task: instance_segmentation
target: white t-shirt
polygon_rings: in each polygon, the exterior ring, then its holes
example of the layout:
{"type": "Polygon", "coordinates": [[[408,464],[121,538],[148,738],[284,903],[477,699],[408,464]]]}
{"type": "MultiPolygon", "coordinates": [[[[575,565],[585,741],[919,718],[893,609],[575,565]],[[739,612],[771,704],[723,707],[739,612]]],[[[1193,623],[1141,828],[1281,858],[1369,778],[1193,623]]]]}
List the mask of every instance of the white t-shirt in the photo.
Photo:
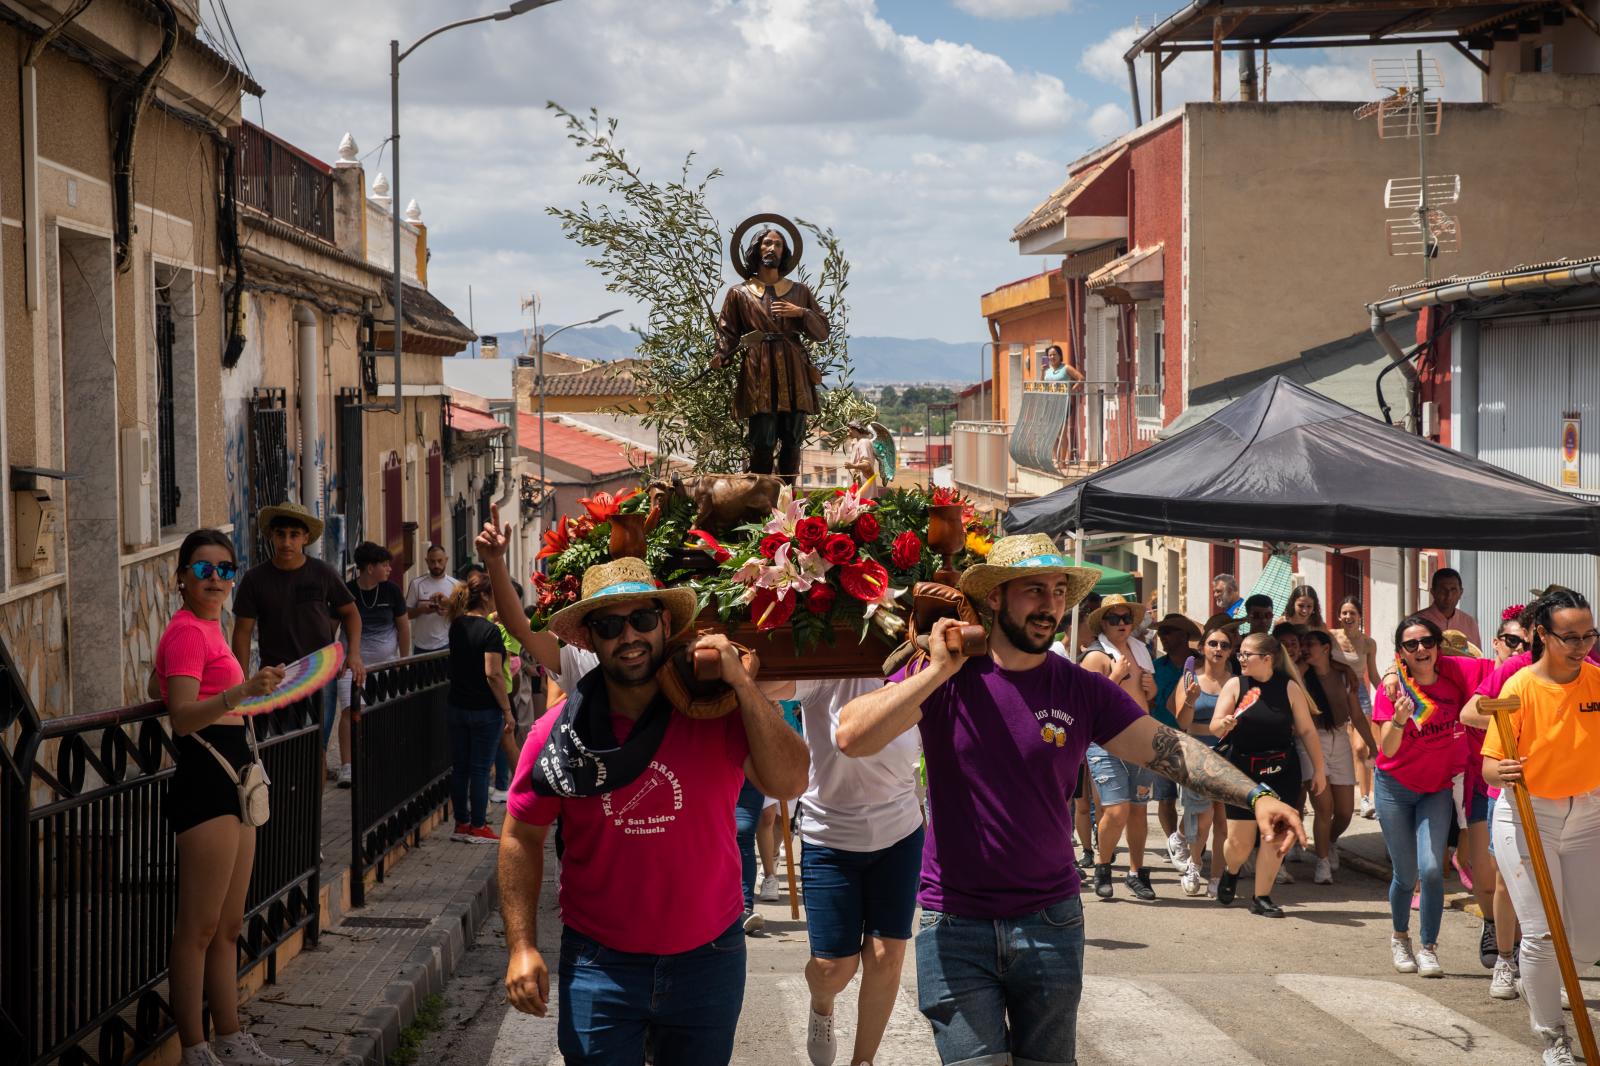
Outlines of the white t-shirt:
{"type": "MultiPolygon", "coordinates": [[[[440,650],[448,645],[450,622],[444,613],[422,613],[412,620],[412,634],[414,651],[420,652],[440,650]]],[[[458,584],[457,580],[447,574],[437,579],[425,574],[412,580],[406,594],[406,605],[409,610],[439,593],[448,599],[458,584]]]]}
{"type": "Polygon", "coordinates": [[[559,651],[560,663],[560,671],[549,675],[550,681],[570,696],[579,680],[586,674],[598,666],[598,657],[594,652],[569,644],[562,644],[559,651]]]}
{"type": "Polygon", "coordinates": [[[882,850],[904,839],[922,825],[922,814],[915,789],[920,746],[920,731],[912,728],[893,740],[880,753],[856,759],[840,753],[835,740],[841,708],[852,700],[882,687],[883,680],[864,678],[796,683],[795,698],[801,702],[804,731],[811,755],[808,789],[800,800],[800,827],[803,840],[814,845],[859,853],[882,850]]]}

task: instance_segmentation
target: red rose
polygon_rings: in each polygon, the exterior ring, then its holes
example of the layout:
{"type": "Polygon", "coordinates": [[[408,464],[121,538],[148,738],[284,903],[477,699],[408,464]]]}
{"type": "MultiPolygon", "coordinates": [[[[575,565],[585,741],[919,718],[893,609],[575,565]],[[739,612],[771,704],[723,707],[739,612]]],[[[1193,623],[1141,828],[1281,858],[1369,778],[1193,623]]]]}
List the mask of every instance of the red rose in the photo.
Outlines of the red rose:
{"type": "Polygon", "coordinates": [[[899,535],[893,543],[891,551],[891,560],[896,567],[903,570],[912,568],[920,561],[923,546],[920,539],[913,531],[906,531],[899,535]]]}
{"type": "Polygon", "coordinates": [[[877,540],[880,534],[880,526],[878,520],[868,512],[857,517],[854,527],[854,533],[857,539],[863,543],[869,543],[877,540]]]}
{"type": "Polygon", "coordinates": [[[779,548],[790,541],[781,533],[772,533],[764,536],[759,543],[759,553],[769,560],[774,559],[779,548]]]}
{"type": "Polygon", "coordinates": [[[809,612],[816,615],[826,615],[834,605],[837,595],[835,588],[825,583],[814,585],[807,597],[806,605],[809,612]]]}
{"type": "Polygon", "coordinates": [[[850,536],[845,534],[830,534],[821,545],[821,555],[827,562],[837,565],[848,563],[856,558],[856,545],[850,536]]]}
{"type": "Polygon", "coordinates": [[[758,588],[750,604],[750,616],[756,623],[757,631],[765,631],[780,627],[787,623],[795,610],[798,594],[789,594],[779,600],[776,590],[769,588],[758,588]]]}
{"type": "Polygon", "coordinates": [[[841,567],[839,574],[839,583],[847,593],[859,600],[866,602],[877,601],[888,587],[888,574],[882,565],[871,559],[866,559],[841,567]]]}
{"type": "Polygon", "coordinates": [[[828,535],[828,530],[826,520],[819,516],[811,516],[798,521],[794,537],[795,542],[801,551],[815,551],[823,542],[828,535]]]}

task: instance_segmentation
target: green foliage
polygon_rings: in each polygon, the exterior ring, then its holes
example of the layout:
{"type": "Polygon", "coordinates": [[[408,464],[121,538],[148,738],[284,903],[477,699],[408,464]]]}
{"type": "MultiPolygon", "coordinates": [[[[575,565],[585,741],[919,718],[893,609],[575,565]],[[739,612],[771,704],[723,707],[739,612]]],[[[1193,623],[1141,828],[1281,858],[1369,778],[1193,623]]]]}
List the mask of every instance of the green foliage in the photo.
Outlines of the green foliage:
{"type": "MultiPolygon", "coordinates": [[[[577,209],[549,208],[566,237],[591,252],[586,262],[605,277],[607,290],[636,300],[648,308],[646,322],[633,326],[641,339],[636,352],[643,363],[633,373],[642,393],[655,399],[643,421],[660,435],[662,454],[692,455],[696,472],[743,470],[746,462],[745,428],[730,417],[737,370],[731,365],[712,371],[708,364],[715,353],[717,301],[723,287],[725,232],[707,206],[707,189],[722,172],[715,168],[696,173],[695,154],[688,153],[675,179],[665,183],[647,180],[617,141],[617,119],[602,119],[596,109],[581,117],[552,102],[547,106],[565,119],[568,139],[587,155],[588,169],[579,182],[600,190],[607,201],[592,205],[585,200],[577,209]]],[[[829,448],[844,440],[844,423],[872,411],[853,388],[848,350],[848,262],[833,231],[796,218],[809,235],[813,255],[820,249],[823,262],[814,277],[802,265],[796,276],[811,288],[832,328],[829,340],[811,347],[812,358],[831,386],[820,394],[820,411],[811,430],[829,448]]]]}
{"type": "Polygon", "coordinates": [[[398,1047],[387,1057],[387,1066],[415,1066],[428,1035],[443,1028],[444,1002],[441,996],[435,994],[429,996],[420,1003],[414,1021],[401,1032],[398,1047]]]}

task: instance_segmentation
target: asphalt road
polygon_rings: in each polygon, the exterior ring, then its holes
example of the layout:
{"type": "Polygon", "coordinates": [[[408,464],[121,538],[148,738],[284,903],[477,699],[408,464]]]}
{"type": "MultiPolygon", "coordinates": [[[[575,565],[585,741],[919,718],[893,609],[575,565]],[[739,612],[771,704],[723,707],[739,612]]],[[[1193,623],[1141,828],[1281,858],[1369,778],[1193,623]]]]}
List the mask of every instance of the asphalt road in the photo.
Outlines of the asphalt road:
{"type": "MultiPolygon", "coordinates": [[[[1240,903],[1229,908],[1181,895],[1175,870],[1151,864],[1159,901],[1141,904],[1120,889],[1114,901],[1088,901],[1085,992],[1078,1027],[1080,1066],[1180,1063],[1189,1066],[1262,1066],[1298,1062],[1348,1066],[1534,1065],[1540,1060],[1522,1001],[1492,1001],[1477,951],[1479,922],[1465,913],[1446,910],[1439,952],[1447,977],[1431,981],[1392,972],[1387,945],[1389,922],[1383,883],[1345,867],[1332,887],[1312,885],[1310,865],[1291,866],[1299,881],[1274,892],[1290,915],[1281,921],[1255,917],[1240,903]]],[[[505,1006],[502,983],[506,952],[498,918],[493,919],[448,990],[444,1026],[427,1040],[418,1062],[534,1066],[564,1062],[555,1048],[555,1020],[525,1017],[505,1006]]],[[[804,1032],[808,1000],[803,974],[807,951],[803,920],[792,921],[786,895],[780,904],[764,904],[765,934],[749,939],[749,977],[734,1062],[754,1066],[805,1066],[804,1032]]],[[[902,989],[877,1066],[924,1066],[938,1062],[927,1025],[916,1010],[914,965],[909,958],[902,989]]],[[[854,1015],[854,987],[838,1000],[840,1063],[848,1056],[854,1015]]],[[[559,931],[547,889],[540,935],[552,964],[559,931]]],[[[1600,978],[1586,982],[1591,1009],[1600,1006],[1600,978]]]]}

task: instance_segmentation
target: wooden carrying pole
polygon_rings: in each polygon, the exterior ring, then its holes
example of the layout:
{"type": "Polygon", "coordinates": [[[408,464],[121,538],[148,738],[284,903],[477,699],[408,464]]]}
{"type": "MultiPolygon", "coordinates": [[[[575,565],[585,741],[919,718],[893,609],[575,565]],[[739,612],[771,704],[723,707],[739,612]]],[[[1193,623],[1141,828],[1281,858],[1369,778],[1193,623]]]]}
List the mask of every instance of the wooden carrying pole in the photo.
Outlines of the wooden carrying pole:
{"type": "MultiPolygon", "coordinates": [[[[1529,847],[1529,854],[1541,902],[1553,941],[1564,986],[1573,1009],[1573,1018],[1585,1062],[1599,1064],[1600,1059],[1578,975],[1564,926],[1559,901],[1556,897],[1530,796],[1523,782],[1519,781],[1511,788],[1515,804],[1529,847]]],[[[1501,699],[1479,699],[1479,712],[1493,714],[1503,749],[1506,759],[1520,760],[1510,715],[1520,707],[1519,697],[1508,697],[1501,699]]]]}
{"type": "Polygon", "coordinates": [[[778,803],[778,817],[782,838],[787,877],[787,884],[791,906],[791,918],[797,920],[799,916],[799,899],[790,820],[786,801],[780,799],[778,803]]]}

